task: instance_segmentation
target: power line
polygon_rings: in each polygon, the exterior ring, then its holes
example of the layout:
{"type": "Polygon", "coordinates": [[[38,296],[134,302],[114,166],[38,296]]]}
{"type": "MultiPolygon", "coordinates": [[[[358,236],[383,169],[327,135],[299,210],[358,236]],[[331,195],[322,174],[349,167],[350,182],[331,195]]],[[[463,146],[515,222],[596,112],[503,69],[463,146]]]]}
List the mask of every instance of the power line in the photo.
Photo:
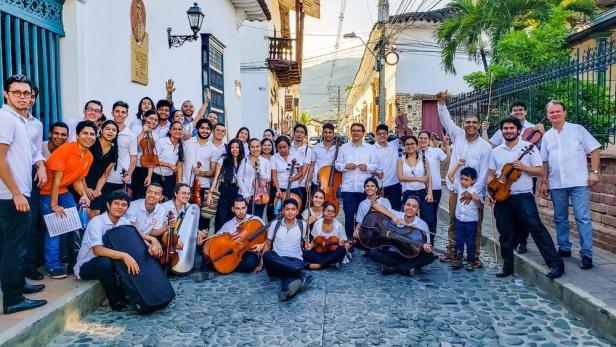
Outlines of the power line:
{"type": "MultiPolygon", "coordinates": [[[[332,37],[337,36],[339,35],[333,34],[315,34],[305,33],[302,35],[306,36],[325,37],[332,37]]],[[[256,29],[269,32],[273,34],[275,33],[275,31],[267,28],[263,28],[249,25],[244,24],[243,27],[247,27],[256,29]]],[[[362,35],[369,34],[368,32],[363,32],[365,33],[358,33],[358,35],[362,35]]]]}
{"type": "MultiPolygon", "coordinates": [[[[337,35],[336,42],[334,49],[334,54],[336,54],[338,50],[340,42],[342,26],[344,19],[344,14],[346,7],[346,0],[342,0],[340,13],[337,31],[337,35]]],[[[336,63],[336,55],[332,61],[329,78],[327,85],[329,86],[331,84],[331,80],[333,75],[336,63]]]]}

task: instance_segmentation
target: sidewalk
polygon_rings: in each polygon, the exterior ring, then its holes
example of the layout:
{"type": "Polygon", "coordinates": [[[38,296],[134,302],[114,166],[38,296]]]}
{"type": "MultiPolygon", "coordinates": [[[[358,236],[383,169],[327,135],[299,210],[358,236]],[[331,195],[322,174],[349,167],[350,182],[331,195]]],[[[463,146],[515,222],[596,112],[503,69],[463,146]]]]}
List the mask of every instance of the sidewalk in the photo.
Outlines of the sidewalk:
{"type": "MultiPolygon", "coordinates": [[[[582,319],[592,328],[597,330],[613,343],[616,343],[616,254],[594,247],[593,252],[593,270],[580,270],[579,240],[571,238],[573,245],[572,258],[564,258],[565,266],[565,275],[559,279],[551,280],[546,277],[547,268],[531,237],[529,237],[527,254],[519,255],[514,252],[515,260],[515,272],[527,282],[545,291],[555,300],[575,315],[582,319]]],[[[494,255],[496,249],[498,253],[498,261],[502,262],[498,240],[498,231],[496,230],[491,207],[486,207],[482,228],[482,251],[487,251],[494,255]]],[[[448,207],[449,191],[444,188],[440,205],[441,212],[448,213],[448,207]]],[[[554,230],[548,229],[555,240],[554,230]]],[[[440,223],[444,223],[443,214],[441,214],[440,223]]]]}
{"type": "Polygon", "coordinates": [[[69,326],[78,322],[88,313],[102,303],[105,297],[102,287],[98,281],[81,281],[70,275],[66,280],[56,280],[46,277],[41,281],[32,281],[32,283],[45,284],[46,288],[42,292],[26,296],[33,299],[47,299],[48,304],[33,310],[24,311],[9,315],[0,315],[0,346],[38,346],[45,345],[60,331],[69,326]]]}

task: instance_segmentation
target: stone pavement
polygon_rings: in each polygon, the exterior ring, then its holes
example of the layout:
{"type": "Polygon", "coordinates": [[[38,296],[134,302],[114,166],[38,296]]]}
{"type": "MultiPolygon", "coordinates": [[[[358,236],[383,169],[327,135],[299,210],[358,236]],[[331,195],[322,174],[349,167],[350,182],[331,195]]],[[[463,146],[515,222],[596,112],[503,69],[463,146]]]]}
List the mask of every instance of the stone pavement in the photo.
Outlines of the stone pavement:
{"type": "MultiPolygon", "coordinates": [[[[315,279],[309,288],[288,302],[277,302],[278,280],[269,280],[265,272],[255,275],[233,274],[198,283],[186,278],[177,278],[172,281],[178,297],[169,307],[148,316],[139,316],[132,312],[114,313],[107,307],[101,307],[56,337],[48,346],[84,346],[99,345],[130,346],[220,346],[289,345],[332,346],[340,345],[443,346],[457,345],[478,346],[518,345],[523,346],[609,346],[609,342],[586,327],[584,323],[533,287],[519,282],[520,278],[497,279],[494,275],[498,267],[487,251],[481,256],[486,268],[470,272],[463,270],[452,271],[448,264],[436,262],[426,268],[424,273],[414,278],[399,275],[381,276],[378,266],[356,252],[355,258],[340,271],[334,270],[315,271],[315,279]]],[[[444,223],[445,216],[442,212],[439,233],[445,234],[444,223]]]]}

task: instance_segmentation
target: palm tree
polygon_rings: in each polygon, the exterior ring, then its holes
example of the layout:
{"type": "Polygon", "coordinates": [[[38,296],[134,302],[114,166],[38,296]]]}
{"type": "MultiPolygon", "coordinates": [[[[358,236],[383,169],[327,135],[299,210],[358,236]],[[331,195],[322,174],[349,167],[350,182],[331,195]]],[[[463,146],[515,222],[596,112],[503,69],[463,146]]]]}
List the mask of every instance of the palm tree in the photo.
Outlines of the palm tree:
{"type": "Polygon", "coordinates": [[[298,122],[299,124],[308,125],[311,120],[311,118],[310,114],[306,111],[302,112],[298,120],[298,122]]]}

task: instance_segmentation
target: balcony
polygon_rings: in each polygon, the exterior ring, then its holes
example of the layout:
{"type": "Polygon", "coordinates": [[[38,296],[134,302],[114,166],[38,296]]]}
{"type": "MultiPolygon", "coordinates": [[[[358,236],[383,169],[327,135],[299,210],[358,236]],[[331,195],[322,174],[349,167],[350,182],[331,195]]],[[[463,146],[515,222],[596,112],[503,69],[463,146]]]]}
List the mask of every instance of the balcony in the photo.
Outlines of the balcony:
{"type": "Polygon", "coordinates": [[[299,84],[301,80],[301,57],[298,62],[297,56],[296,39],[269,37],[269,56],[267,60],[268,67],[276,74],[280,84],[283,87],[288,87],[292,85],[299,84]]]}

